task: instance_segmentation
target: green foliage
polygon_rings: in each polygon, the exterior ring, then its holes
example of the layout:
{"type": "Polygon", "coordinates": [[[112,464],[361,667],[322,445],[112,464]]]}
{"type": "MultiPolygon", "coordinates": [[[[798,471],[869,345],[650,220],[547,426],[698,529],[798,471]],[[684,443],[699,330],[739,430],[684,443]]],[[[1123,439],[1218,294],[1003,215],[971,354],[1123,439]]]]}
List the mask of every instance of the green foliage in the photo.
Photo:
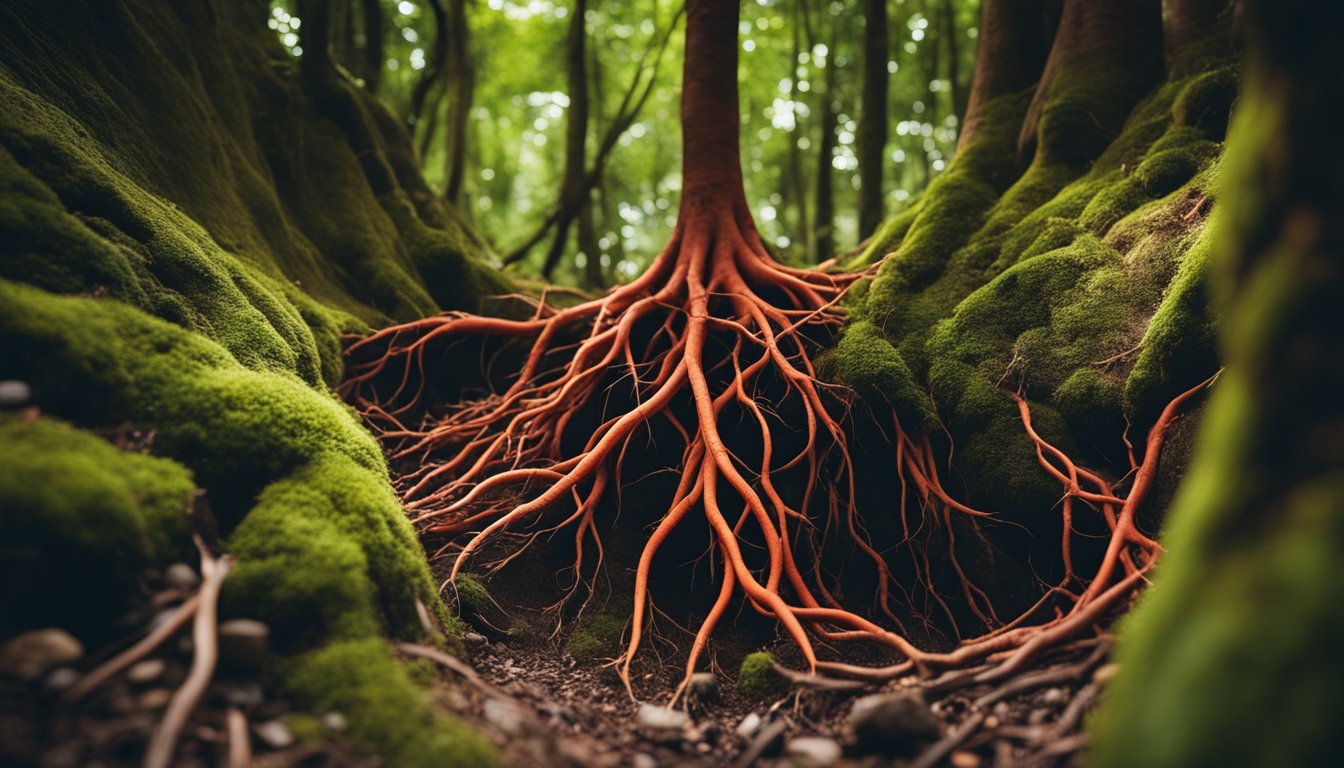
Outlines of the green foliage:
{"type": "Polygon", "coordinates": [[[737,683],[739,690],[747,697],[754,700],[762,700],[778,698],[788,693],[790,687],[789,682],[774,669],[774,659],[768,651],[761,650],[747,655],[741,663],[737,683]]]}
{"type": "Polygon", "coordinates": [[[101,438],[49,417],[25,422],[14,416],[0,416],[0,559],[5,589],[0,635],[32,626],[58,625],[84,635],[101,635],[128,605],[142,569],[190,557],[188,514],[195,489],[190,473],[176,462],[118,449],[101,438]]]}

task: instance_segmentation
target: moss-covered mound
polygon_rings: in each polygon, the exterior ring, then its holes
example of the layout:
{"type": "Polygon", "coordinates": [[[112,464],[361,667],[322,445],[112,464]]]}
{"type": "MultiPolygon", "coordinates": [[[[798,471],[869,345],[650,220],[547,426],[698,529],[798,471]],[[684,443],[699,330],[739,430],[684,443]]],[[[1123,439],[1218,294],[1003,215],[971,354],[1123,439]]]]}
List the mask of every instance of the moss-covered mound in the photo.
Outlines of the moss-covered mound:
{"type": "Polygon", "coordinates": [[[236,554],[239,564],[224,588],[222,615],[261,619],[272,625],[280,656],[272,666],[276,681],[299,706],[345,712],[356,738],[395,764],[479,764],[490,756],[477,738],[437,714],[392,656],[382,637],[418,638],[417,599],[449,623],[417,542],[394,496],[378,446],[330,389],[341,376],[340,334],[451,308],[475,309],[484,294],[502,289],[483,262],[483,246],[420,179],[405,135],[390,112],[340,78],[299,77],[295,63],[265,27],[268,3],[140,0],[51,4],[22,0],[0,6],[0,354],[0,378],[30,382],[42,418],[0,422],[0,538],[6,569],[22,569],[36,589],[5,602],[0,637],[37,625],[64,625],[96,643],[132,597],[139,568],[191,557],[189,511],[202,488],[196,524],[215,526],[220,548],[236,554]],[[124,424],[149,436],[131,453],[102,439],[124,424]]]}
{"type": "MultiPolygon", "coordinates": [[[[1101,141],[1077,144],[1070,153],[1038,151],[1025,169],[1018,163],[1018,135],[1032,92],[1005,95],[985,104],[981,127],[919,199],[879,230],[857,261],[886,260],[853,304],[855,318],[839,345],[834,370],[866,398],[894,405],[905,427],[947,433],[955,447],[957,469],[972,501],[1029,524],[1057,502],[1058,487],[1043,473],[1005,389],[1021,391],[1031,403],[1034,419],[1045,436],[1089,464],[1125,468],[1122,435],[1130,424],[1138,437],[1171,397],[1212,374],[1218,368],[1205,284],[1208,245],[1202,232],[1233,92],[1237,69],[1226,46],[1199,66],[1172,77],[1116,119],[1101,141]]],[[[1038,127],[1043,136],[1055,130],[1050,115],[1072,113],[1063,102],[1093,99],[1107,89],[1104,74],[1083,68],[1058,75],[1038,127]]],[[[1060,143],[1046,135],[1039,147],[1060,143]]]]}

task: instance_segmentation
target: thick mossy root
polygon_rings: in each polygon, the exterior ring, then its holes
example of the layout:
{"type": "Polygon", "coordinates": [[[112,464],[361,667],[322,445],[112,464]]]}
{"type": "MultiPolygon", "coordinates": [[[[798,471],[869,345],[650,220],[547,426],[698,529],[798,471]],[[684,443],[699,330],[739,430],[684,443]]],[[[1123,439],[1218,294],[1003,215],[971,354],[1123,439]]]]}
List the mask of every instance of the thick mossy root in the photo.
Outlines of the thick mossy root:
{"type": "Polygon", "coordinates": [[[30,382],[43,418],[34,424],[5,425],[4,462],[28,478],[50,478],[49,488],[4,481],[6,544],[26,545],[5,567],[24,560],[71,565],[50,584],[80,583],[46,605],[5,612],[4,635],[38,620],[75,629],[91,642],[108,639],[102,617],[135,597],[132,580],[140,568],[190,558],[189,523],[209,523],[238,563],[221,596],[224,615],[262,619],[273,628],[275,684],[288,688],[293,660],[360,643],[379,675],[315,676],[291,688],[297,706],[345,712],[361,745],[387,755],[423,749],[430,760],[450,725],[413,686],[381,637],[422,638],[417,600],[449,631],[457,626],[440,601],[422,552],[390,486],[381,452],[353,414],[329,393],[342,373],[341,334],[450,307],[477,307],[483,293],[504,288],[481,260],[480,242],[413,172],[407,141],[387,109],[342,80],[306,81],[266,26],[267,3],[214,4],[129,0],[113,3],[7,3],[0,7],[0,344],[0,378],[30,382]],[[90,433],[56,424],[48,415],[106,435],[123,423],[147,435],[141,456],[118,451],[90,433]],[[406,726],[393,731],[360,724],[383,688],[393,690],[406,726]],[[211,514],[187,518],[198,485],[211,514]]]}
{"type": "Polygon", "coordinates": [[[1255,53],[1232,131],[1219,213],[1208,249],[1222,321],[1219,336],[1228,363],[1224,382],[1209,406],[1194,465],[1173,507],[1166,543],[1171,551],[1151,591],[1124,624],[1117,655],[1120,667],[1093,722],[1092,766],[1338,765],[1344,760],[1338,717],[1344,709],[1344,570],[1344,474],[1340,463],[1344,348],[1337,319],[1344,292],[1339,225],[1344,171],[1329,120],[1339,113],[1341,85],[1331,28],[1342,21],[1337,5],[1312,20],[1318,31],[1304,31],[1297,4],[1259,3],[1257,34],[1279,37],[1255,53]]]}

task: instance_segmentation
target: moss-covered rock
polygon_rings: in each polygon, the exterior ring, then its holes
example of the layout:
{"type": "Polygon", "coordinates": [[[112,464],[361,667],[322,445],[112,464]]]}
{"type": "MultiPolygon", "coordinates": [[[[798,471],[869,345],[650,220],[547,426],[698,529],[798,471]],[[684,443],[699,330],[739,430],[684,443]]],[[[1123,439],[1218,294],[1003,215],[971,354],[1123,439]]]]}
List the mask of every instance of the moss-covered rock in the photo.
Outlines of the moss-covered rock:
{"type": "Polygon", "coordinates": [[[789,682],[774,669],[774,659],[768,651],[761,650],[747,655],[743,660],[740,667],[737,682],[738,689],[747,697],[754,700],[763,700],[777,698],[787,694],[790,688],[789,682]]]}

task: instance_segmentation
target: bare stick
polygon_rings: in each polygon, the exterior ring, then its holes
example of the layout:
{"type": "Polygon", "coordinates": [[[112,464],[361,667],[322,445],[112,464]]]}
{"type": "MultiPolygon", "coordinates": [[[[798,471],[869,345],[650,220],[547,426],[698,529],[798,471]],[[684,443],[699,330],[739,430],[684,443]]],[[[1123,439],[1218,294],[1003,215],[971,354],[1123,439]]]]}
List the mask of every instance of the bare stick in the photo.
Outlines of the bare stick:
{"type": "Polygon", "coordinates": [[[451,655],[432,647],[406,642],[397,642],[392,645],[396,651],[404,655],[430,660],[445,667],[461,676],[484,693],[492,697],[501,698],[507,698],[503,692],[482,678],[470,665],[451,655]]]}
{"type": "Polygon", "coordinates": [[[199,604],[193,625],[194,657],[188,676],[182,685],[174,694],[163,717],[150,740],[143,764],[144,768],[167,768],[171,764],[182,729],[198,703],[213,675],[218,655],[217,632],[217,616],[218,598],[222,584],[232,567],[234,560],[229,554],[217,559],[208,550],[200,538],[196,537],[195,541],[201,557],[202,583],[198,594],[199,604]]]}
{"type": "Polygon", "coordinates": [[[73,705],[102,685],[154,651],[179,631],[196,613],[199,603],[199,596],[193,595],[180,605],[170,618],[137,643],[84,676],[61,697],[60,703],[65,706],[73,705]]]}
{"type": "Polygon", "coordinates": [[[250,739],[246,717],[238,707],[230,707],[226,714],[226,726],[228,738],[228,753],[227,764],[228,768],[249,768],[252,764],[252,756],[250,739]]]}

